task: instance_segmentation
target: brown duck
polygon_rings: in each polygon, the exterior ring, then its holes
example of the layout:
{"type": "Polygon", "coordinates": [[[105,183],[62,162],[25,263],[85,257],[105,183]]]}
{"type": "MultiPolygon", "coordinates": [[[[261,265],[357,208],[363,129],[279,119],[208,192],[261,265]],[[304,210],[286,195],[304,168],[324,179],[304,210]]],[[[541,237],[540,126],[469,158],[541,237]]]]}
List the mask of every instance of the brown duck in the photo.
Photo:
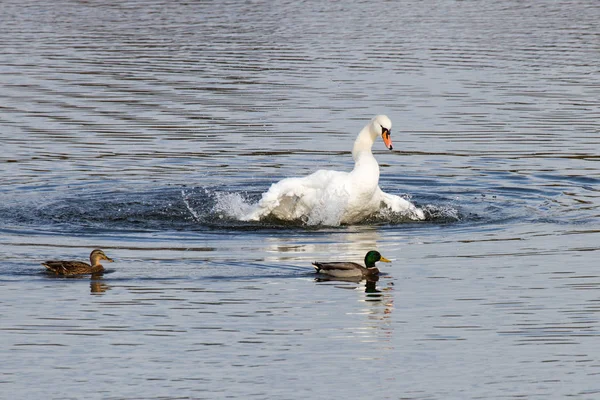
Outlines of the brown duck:
{"type": "Polygon", "coordinates": [[[70,261],[52,260],[43,262],[42,265],[46,267],[49,271],[59,275],[76,275],[100,273],[104,271],[104,267],[100,263],[101,260],[106,260],[112,263],[114,260],[106,256],[104,252],[100,249],[96,249],[91,252],[90,257],[91,265],[84,262],[76,261],[70,261]]]}

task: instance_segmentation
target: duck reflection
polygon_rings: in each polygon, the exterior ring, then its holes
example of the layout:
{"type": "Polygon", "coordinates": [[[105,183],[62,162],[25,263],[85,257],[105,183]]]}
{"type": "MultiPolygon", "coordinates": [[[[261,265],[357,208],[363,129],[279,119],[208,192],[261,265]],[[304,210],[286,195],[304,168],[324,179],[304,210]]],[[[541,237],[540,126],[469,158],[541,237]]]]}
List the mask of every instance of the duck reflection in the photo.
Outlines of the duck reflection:
{"type": "Polygon", "coordinates": [[[70,276],[51,274],[44,272],[48,279],[75,280],[81,281],[82,280],[90,280],[90,294],[102,294],[112,288],[107,284],[103,278],[104,273],[97,273],[90,276],[76,275],[72,275],[70,276]]]}
{"type": "Polygon", "coordinates": [[[346,278],[323,276],[318,276],[314,281],[319,283],[328,282],[345,282],[349,285],[333,285],[337,288],[355,290],[362,286],[361,284],[364,282],[364,290],[365,296],[363,301],[373,305],[378,304],[378,307],[369,307],[368,312],[370,316],[369,319],[388,319],[394,308],[394,302],[392,293],[394,284],[390,280],[384,288],[378,288],[378,283],[381,284],[379,276],[375,276],[366,278],[355,277],[351,278],[346,278]],[[350,285],[352,283],[359,285],[350,285]]]}
{"type": "Polygon", "coordinates": [[[103,274],[95,274],[91,276],[90,285],[90,294],[102,294],[111,289],[111,288],[103,279],[103,274]]]}
{"type": "MultiPolygon", "coordinates": [[[[377,283],[379,280],[379,276],[371,276],[367,278],[357,277],[343,277],[321,276],[321,275],[315,278],[315,282],[343,282],[359,284],[364,282],[364,291],[371,297],[380,297],[381,291],[377,287],[377,283]]],[[[355,289],[358,287],[354,285],[348,285],[343,288],[351,289],[355,289]]]]}
{"type": "Polygon", "coordinates": [[[381,297],[381,291],[377,289],[376,285],[380,277],[376,276],[366,280],[365,287],[365,293],[369,294],[369,297],[377,297],[377,298],[381,297]]]}

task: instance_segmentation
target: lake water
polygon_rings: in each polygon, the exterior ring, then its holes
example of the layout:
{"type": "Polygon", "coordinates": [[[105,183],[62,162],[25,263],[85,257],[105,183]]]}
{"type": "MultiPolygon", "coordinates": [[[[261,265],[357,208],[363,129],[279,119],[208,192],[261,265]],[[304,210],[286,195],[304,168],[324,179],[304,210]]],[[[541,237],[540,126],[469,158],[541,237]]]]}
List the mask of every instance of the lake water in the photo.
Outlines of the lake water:
{"type": "Polygon", "coordinates": [[[314,398],[457,399],[598,399],[600,394],[600,8],[596,1],[498,1],[196,2],[137,1],[41,2],[25,0],[0,3],[0,173],[0,392],[12,399],[151,399],[180,398],[299,399],[314,398]],[[306,175],[319,169],[351,170],[353,163],[350,152],[356,134],[374,114],[386,114],[393,120],[393,153],[378,140],[373,151],[381,166],[380,185],[385,192],[406,196],[427,211],[428,220],[415,223],[392,217],[350,226],[308,226],[279,222],[242,222],[231,216],[253,203],[274,182],[285,177],[306,175]],[[360,260],[373,248],[394,261],[375,284],[315,280],[311,260],[360,260]],[[84,259],[98,246],[116,261],[102,277],[56,278],[45,274],[40,262],[49,259],[84,259]]]}

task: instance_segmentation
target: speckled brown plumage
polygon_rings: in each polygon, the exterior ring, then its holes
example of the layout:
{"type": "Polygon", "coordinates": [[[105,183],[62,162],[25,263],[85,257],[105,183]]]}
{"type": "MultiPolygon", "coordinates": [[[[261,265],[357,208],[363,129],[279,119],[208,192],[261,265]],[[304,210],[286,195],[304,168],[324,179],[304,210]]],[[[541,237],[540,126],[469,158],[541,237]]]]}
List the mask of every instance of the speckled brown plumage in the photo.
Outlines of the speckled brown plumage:
{"type": "Polygon", "coordinates": [[[72,275],[93,274],[103,272],[104,268],[100,263],[101,260],[106,260],[113,263],[113,260],[106,256],[104,252],[100,249],[96,249],[91,252],[90,258],[91,265],[84,262],[76,261],[72,261],[52,260],[43,262],[42,265],[47,268],[48,271],[59,275],[72,275]]]}

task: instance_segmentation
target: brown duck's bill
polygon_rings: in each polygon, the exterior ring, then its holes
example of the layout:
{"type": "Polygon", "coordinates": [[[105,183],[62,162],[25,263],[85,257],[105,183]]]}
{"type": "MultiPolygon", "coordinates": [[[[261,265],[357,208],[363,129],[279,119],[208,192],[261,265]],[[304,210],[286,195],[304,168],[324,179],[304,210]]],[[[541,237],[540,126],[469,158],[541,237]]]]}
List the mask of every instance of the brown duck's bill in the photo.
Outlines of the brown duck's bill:
{"type": "Polygon", "coordinates": [[[392,262],[392,261],[384,257],[381,257],[379,261],[384,262],[392,262]]]}
{"type": "Polygon", "coordinates": [[[382,133],[382,138],[386,147],[390,150],[393,150],[393,147],[390,132],[386,130],[382,133]]]}
{"type": "Polygon", "coordinates": [[[106,260],[110,262],[114,262],[114,260],[110,258],[107,257],[106,260]]]}

